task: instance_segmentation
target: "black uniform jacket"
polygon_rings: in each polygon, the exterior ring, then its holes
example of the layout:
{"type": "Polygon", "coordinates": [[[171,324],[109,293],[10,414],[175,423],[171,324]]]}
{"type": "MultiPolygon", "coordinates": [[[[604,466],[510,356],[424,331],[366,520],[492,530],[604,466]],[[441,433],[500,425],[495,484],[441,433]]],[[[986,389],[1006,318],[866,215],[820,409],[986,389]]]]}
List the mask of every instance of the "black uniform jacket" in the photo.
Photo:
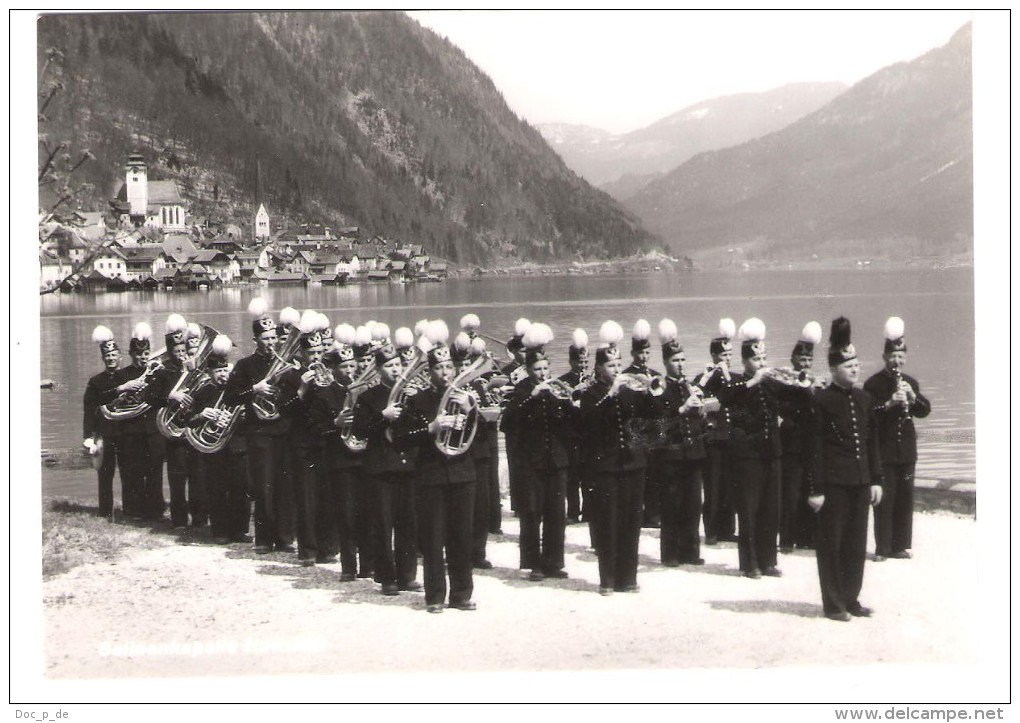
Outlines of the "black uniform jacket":
{"type": "Polygon", "coordinates": [[[891,398],[897,387],[895,374],[884,368],[865,382],[864,387],[876,404],[881,454],[884,463],[907,463],[916,462],[917,457],[915,428],[912,419],[927,417],[931,411],[931,405],[928,399],[920,393],[918,381],[905,374],[901,374],[904,381],[908,383],[917,397],[907,410],[901,404],[887,409],[883,406],[891,398]]]}
{"type": "MultiPolygon", "coordinates": [[[[520,374],[521,365],[514,362],[510,362],[500,369],[500,374],[511,380],[508,384],[514,386],[512,379],[515,375],[520,374]]],[[[504,413],[499,420],[499,431],[502,431],[510,439],[514,439],[516,430],[508,427],[507,417],[504,413]]],[[[516,444],[516,440],[512,443],[516,444]]]]}
{"type": "MultiPolygon", "coordinates": [[[[576,452],[580,450],[583,437],[580,408],[571,404],[567,417],[563,438],[567,444],[568,448],[576,452]]],[[[562,375],[558,379],[576,389],[583,381],[587,380],[587,376],[578,371],[570,371],[562,375]]],[[[574,399],[579,401],[582,391],[574,393],[574,399]]]]}
{"type": "Polygon", "coordinates": [[[326,387],[311,386],[307,398],[308,419],[314,432],[325,442],[330,468],[334,470],[360,468],[362,455],[349,449],[343,441],[340,428],[336,426],[335,420],[342,410],[347,393],[347,388],[335,381],[326,387]]]}
{"type": "Polygon", "coordinates": [[[809,483],[812,495],[823,494],[826,485],[854,486],[879,485],[882,481],[882,474],[876,415],[872,398],[861,388],[846,389],[834,384],[814,393],[811,422],[809,483]]]}
{"type": "Polygon", "coordinates": [[[567,450],[568,436],[567,431],[572,405],[569,401],[559,399],[548,390],[544,390],[537,395],[532,394],[536,384],[530,377],[517,384],[504,413],[507,425],[516,433],[519,445],[524,452],[525,464],[534,469],[561,469],[567,466],[569,459],[567,450]]]}
{"type": "Polygon", "coordinates": [[[783,457],[792,456],[806,458],[808,454],[808,443],[810,432],[811,407],[813,395],[816,390],[812,387],[806,387],[803,394],[790,394],[782,395],[779,400],[779,413],[781,418],[780,435],[783,457]]]}
{"type": "MultiPolygon", "coordinates": [[[[151,408],[142,414],[131,419],[114,422],[117,435],[154,435],[159,436],[155,423],[155,409],[151,408]]],[[[145,368],[132,364],[121,368],[117,372],[117,385],[136,379],[145,373],[145,368]]],[[[149,385],[139,392],[142,399],[149,402],[148,389],[152,382],[152,377],[150,377],[149,385]]]]}
{"type": "Polygon", "coordinates": [[[697,460],[705,458],[706,454],[704,443],[705,425],[705,413],[703,408],[688,409],[681,415],[678,410],[687,402],[690,395],[687,385],[679,379],[666,376],[663,395],[651,398],[658,424],[657,459],[670,461],[683,460],[697,460]]]}
{"type": "Polygon", "coordinates": [[[645,468],[647,461],[647,450],[652,442],[650,429],[655,412],[650,394],[637,392],[622,386],[614,397],[607,396],[610,386],[601,381],[594,381],[582,395],[580,411],[586,446],[589,452],[593,472],[630,471],[645,468]]]}
{"type": "Polygon", "coordinates": [[[393,424],[394,444],[399,448],[417,447],[419,451],[417,463],[417,482],[422,485],[439,485],[472,482],[476,479],[474,459],[467,453],[449,458],[437,449],[433,436],[428,431],[428,426],[439,414],[439,403],[443,393],[433,388],[419,391],[405,403],[405,411],[393,424]]]}
{"type": "Polygon", "coordinates": [[[628,374],[641,374],[651,376],[662,376],[660,372],[650,368],[645,365],[638,365],[633,363],[624,369],[623,369],[621,373],[628,374]]]}
{"type": "MultiPolygon", "coordinates": [[[[217,406],[218,403],[221,408],[227,408],[224,404],[226,385],[218,386],[214,383],[202,387],[193,394],[193,404],[189,411],[188,426],[195,428],[203,426],[207,420],[200,415],[204,409],[217,406]]],[[[246,447],[244,438],[236,433],[236,428],[224,450],[234,453],[244,451],[246,447]]]]}
{"type": "Polygon", "coordinates": [[[708,413],[706,419],[706,441],[710,443],[728,441],[731,437],[732,429],[730,409],[720,396],[719,391],[727,383],[723,374],[717,368],[697,376],[696,381],[703,389],[706,397],[714,397],[720,401],[720,407],[719,411],[708,413]],[[705,374],[708,374],[708,380],[704,379],[705,374]]]}
{"type": "Polygon", "coordinates": [[[238,360],[227,382],[228,405],[244,404],[246,408],[244,433],[250,435],[273,436],[285,436],[289,431],[290,422],[282,413],[278,419],[269,421],[261,420],[256,416],[251,403],[256,395],[252,391],[252,386],[264,379],[274,359],[262,357],[256,353],[238,360]]]}
{"type": "Polygon", "coordinates": [[[111,436],[116,433],[116,423],[103,417],[99,410],[100,406],[113,401],[118,395],[116,389],[122,382],[120,378],[122,369],[110,371],[104,370],[90,378],[87,383],[83,399],[83,439],[98,436],[111,436]]]}
{"type": "Polygon", "coordinates": [[[779,416],[780,400],[810,399],[809,393],[806,388],[790,386],[766,377],[749,389],[744,374],[732,373],[729,384],[723,383],[717,390],[718,398],[729,408],[731,428],[731,451],[734,456],[748,458],[752,457],[771,458],[778,457],[783,453],[779,431],[779,416]]]}
{"type": "MultiPolygon", "coordinates": [[[[417,447],[403,447],[398,449],[388,439],[386,433],[393,423],[383,418],[382,411],[387,407],[391,388],[380,383],[361,394],[354,409],[353,436],[366,440],[367,444],[362,460],[363,469],[370,474],[377,474],[393,472],[410,472],[414,470],[418,452],[417,447]]],[[[406,407],[401,416],[408,414],[406,407]]]]}
{"type": "Polygon", "coordinates": [[[291,368],[282,374],[278,379],[279,394],[277,402],[280,415],[286,419],[289,424],[289,440],[292,445],[304,448],[324,448],[324,441],[309,416],[309,403],[313,393],[314,383],[310,383],[303,398],[298,394],[301,384],[301,376],[307,370],[291,368]]]}

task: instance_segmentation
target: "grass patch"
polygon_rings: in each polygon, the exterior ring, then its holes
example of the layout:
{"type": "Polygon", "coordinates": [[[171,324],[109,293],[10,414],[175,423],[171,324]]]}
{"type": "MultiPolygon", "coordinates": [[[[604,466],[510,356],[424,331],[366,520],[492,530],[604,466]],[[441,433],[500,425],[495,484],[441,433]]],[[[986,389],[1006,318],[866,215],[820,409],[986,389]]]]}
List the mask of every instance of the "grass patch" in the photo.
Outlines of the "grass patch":
{"type": "Polygon", "coordinates": [[[106,518],[99,516],[97,507],[77,500],[62,498],[44,499],[42,518],[42,570],[44,579],[64,573],[83,564],[114,560],[128,550],[137,549],[149,549],[172,544],[170,540],[155,535],[147,528],[112,523],[106,518]]]}

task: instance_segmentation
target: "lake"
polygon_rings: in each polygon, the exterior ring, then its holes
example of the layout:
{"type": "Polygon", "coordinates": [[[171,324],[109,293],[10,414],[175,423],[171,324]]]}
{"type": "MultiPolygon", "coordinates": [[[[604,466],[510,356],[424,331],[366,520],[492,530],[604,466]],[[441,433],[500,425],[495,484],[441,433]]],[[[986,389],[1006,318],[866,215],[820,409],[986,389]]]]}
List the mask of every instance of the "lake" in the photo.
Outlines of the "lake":
{"type": "MultiPolygon", "coordinates": [[[[437,283],[229,289],[193,293],[153,292],[58,295],[40,297],[40,378],[55,380],[56,388],[41,391],[41,448],[75,447],[81,443],[81,402],[86,380],[102,369],[97,346],[90,340],[93,327],[103,323],[113,330],[126,360],[127,342],[135,322],[148,321],[154,330],[153,349],[161,348],[164,321],[174,311],[226,333],[239,347],[232,360],[253,351],[247,307],[252,296],[264,294],[274,312],[285,306],[316,309],[328,315],[332,326],[345,321],[357,325],[371,319],[387,323],[393,329],[425,318],[444,318],[454,334],[461,315],[472,311],[481,318],[482,331],[502,339],[510,336],[517,317],[548,323],[557,335],[550,348],[555,374],[566,370],[571,330],[580,326],[588,332],[593,350],[602,321],[616,319],[627,332],[639,317],[651,322],[655,344],[657,322],[665,316],[676,321],[687,356],[687,372],[700,371],[709,360],[708,345],[722,316],[732,317],[737,325],[750,316],[759,316],[767,326],[766,340],[772,365],[785,365],[804,323],[817,319],[824,329],[823,341],[816,349],[815,374],[828,375],[825,358],[830,320],[841,314],[850,318],[864,378],[881,369],[884,320],[894,315],[904,318],[909,351],[906,371],[916,377],[934,409],[928,418],[916,421],[919,433],[918,478],[974,481],[975,475],[974,275],[971,269],[880,271],[741,271],[640,275],[482,277],[437,283]]],[[[43,469],[43,494],[95,497],[95,474],[86,470],[70,472],[43,469]]],[[[652,367],[663,368],[657,352],[652,367]]]]}

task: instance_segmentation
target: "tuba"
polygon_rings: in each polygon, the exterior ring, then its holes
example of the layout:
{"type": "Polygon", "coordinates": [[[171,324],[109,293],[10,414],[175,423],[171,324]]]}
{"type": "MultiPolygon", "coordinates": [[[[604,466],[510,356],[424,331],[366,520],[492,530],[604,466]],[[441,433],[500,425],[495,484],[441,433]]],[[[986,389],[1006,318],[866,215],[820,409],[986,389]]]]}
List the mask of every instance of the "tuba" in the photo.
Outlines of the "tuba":
{"type": "Polygon", "coordinates": [[[380,374],[374,361],[349,387],[340,416],[349,418],[350,421],[343,422],[340,427],[341,439],[351,452],[362,452],[367,447],[367,440],[358,438],[353,435],[353,424],[352,413],[360,395],[379,384],[380,374]]]}
{"type": "MultiPolygon", "coordinates": [[[[290,369],[299,368],[299,364],[294,358],[300,348],[301,334],[295,330],[289,334],[283,347],[279,352],[273,351],[274,360],[262,381],[272,384],[285,372],[290,369]]],[[[277,407],[275,396],[265,395],[255,395],[251,403],[255,416],[262,421],[273,421],[279,419],[279,411],[277,407]]]]}
{"type": "Polygon", "coordinates": [[[480,416],[477,412],[479,408],[478,396],[468,390],[469,385],[475,380],[489,372],[499,368],[490,355],[483,354],[455,378],[445,391],[440,401],[438,413],[442,415],[463,415],[466,422],[459,428],[449,428],[440,430],[435,440],[436,447],[447,457],[456,457],[468,451],[477,431],[480,416]],[[451,397],[455,391],[468,391],[468,401],[463,405],[451,397]]]}
{"type": "MultiPolygon", "coordinates": [[[[192,367],[190,371],[183,373],[171,391],[180,391],[191,395],[211,383],[211,379],[204,369],[205,364],[213,349],[212,342],[219,333],[213,328],[203,324],[201,337],[198,348],[193,358],[185,363],[192,367]]],[[[159,410],[156,416],[156,425],[161,434],[170,439],[179,439],[183,437],[186,426],[184,420],[189,412],[174,401],[168,401],[166,405],[159,410]]]]}
{"type": "Polygon", "coordinates": [[[221,393],[214,407],[222,413],[214,420],[206,420],[200,427],[185,427],[183,433],[185,438],[193,448],[202,453],[211,454],[222,450],[230,440],[244,414],[244,405],[239,405],[232,407],[222,407],[224,393],[221,393]]]}
{"type": "MultiPolygon", "coordinates": [[[[119,421],[130,420],[142,415],[150,409],[150,404],[143,401],[144,387],[142,390],[122,392],[111,402],[99,408],[102,415],[106,420],[119,421]]],[[[164,367],[164,363],[169,357],[169,352],[165,349],[148,361],[146,368],[142,376],[148,384],[153,374],[164,367]]]]}

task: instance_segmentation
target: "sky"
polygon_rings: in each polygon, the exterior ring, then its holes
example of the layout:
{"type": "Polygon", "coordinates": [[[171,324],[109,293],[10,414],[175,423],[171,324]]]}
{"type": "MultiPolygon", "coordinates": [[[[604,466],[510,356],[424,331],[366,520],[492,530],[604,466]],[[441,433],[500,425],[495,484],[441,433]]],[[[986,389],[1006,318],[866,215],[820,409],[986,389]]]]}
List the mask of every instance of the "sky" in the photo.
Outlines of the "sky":
{"type": "Polygon", "coordinates": [[[849,86],[891,63],[910,60],[947,42],[954,32],[973,17],[970,11],[482,11],[412,11],[409,15],[455,44],[492,79],[512,109],[531,124],[564,123],[587,125],[618,134],[636,130],[701,101],[734,93],[766,91],[788,83],[841,81],[849,86]]]}

